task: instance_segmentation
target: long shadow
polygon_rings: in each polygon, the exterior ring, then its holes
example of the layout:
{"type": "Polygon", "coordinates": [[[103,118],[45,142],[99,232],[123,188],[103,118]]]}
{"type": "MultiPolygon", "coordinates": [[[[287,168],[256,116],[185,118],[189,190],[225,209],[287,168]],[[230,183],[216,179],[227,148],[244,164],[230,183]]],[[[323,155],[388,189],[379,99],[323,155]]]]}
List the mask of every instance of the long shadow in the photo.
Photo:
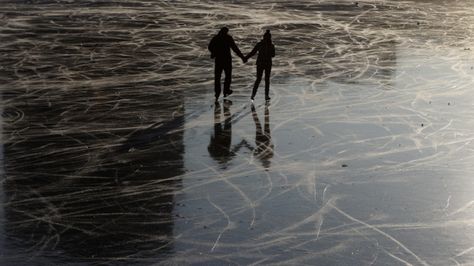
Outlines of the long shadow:
{"type": "MultiPolygon", "coordinates": [[[[24,140],[5,144],[5,178],[4,185],[5,201],[4,205],[5,215],[4,227],[5,243],[1,260],[8,265],[26,265],[36,262],[46,265],[50,264],[73,263],[130,264],[156,263],[173,253],[173,232],[174,222],[177,217],[174,213],[176,192],[181,188],[181,176],[184,172],[183,157],[183,126],[186,119],[199,115],[195,114],[186,117],[182,114],[144,129],[124,132],[121,138],[104,131],[94,134],[46,134],[34,138],[37,129],[32,127],[23,130],[24,140]],[[30,164],[22,158],[21,152],[35,151],[42,159],[30,164]],[[92,143],[113,143],[106,148],[91,151],[92,143]],[[125,139],[120,142],[114,142],[118,139],[125,139]],[[62,148],[67,152],[61,153],[62,148]]],[[[25,121],[37,121],[41,118],[35,114],[33,108],[25,111],[25,121]]],[[[19,130],[16,125],[8,125],[7,138],[19,130]]]]}

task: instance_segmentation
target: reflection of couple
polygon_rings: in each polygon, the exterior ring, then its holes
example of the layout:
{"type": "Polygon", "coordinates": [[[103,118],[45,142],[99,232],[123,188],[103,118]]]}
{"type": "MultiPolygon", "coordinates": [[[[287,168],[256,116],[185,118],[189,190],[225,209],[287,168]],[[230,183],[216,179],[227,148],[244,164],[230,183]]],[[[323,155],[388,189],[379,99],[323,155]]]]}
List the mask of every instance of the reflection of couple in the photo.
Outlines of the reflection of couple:
{"type": "Polygon", "coordinates": [[[211,135],[210,142],[208,148],[210,155],[219,163],[225,166],[235,155],[238,150],[244,146],[253,151],[253,155],[260,160],[264,168],[270,168],[270,160],[273,156],[273,145],[271,140],[270,125],[270,118],[268,104],[265,105],[264,122],[263,129],[258,116],[255,107],[252,103],[251,107],[252,115],[256,130],[255,141],[256,146],[254,147],[243,140],[238,144],[231,147],[232,129],[231,113],[230,112],[231,101],[225,100],[224,103],[224,122],[222,125],[221,116],[221,108],[219,103],[215,103],[214,116],[214,131],[211,135]]]}
{"type": "Polygon", "coordinates": [[[223,27],[216,36],[213,37],[208,47],[208,48],[211,53],[211,58],[215,58],[215,97],[217,102],[221,92],[221,87],[220,83],[222,72],[223,70],[225,73],[224,90],[224,98],[233,93],[234,92],[230,89],[232,70],[232,59],[230,49],[231,49],[241,58],[244,63],[258,52],[257,63],[257,77],[252,91],[251,100],[253,101],[264,71],[265,73],[265,100],[270,100],[269,94],[270,78],[272,63],[272,59],[275,55],[275,48],[272,42],[270,32],[268,29],[265,33],[262,40],[256,44],[253,50],[246,56],[243,55],[235,43],[232,37],[226,33],[230,30],[226,27],[223,27]]]}

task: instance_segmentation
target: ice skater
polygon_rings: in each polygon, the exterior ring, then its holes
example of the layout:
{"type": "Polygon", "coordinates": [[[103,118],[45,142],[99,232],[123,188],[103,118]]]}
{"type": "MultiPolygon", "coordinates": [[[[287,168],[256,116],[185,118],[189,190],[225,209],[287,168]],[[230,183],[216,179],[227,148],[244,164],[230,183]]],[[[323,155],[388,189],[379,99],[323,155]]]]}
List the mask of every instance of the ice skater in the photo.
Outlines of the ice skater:
{"type": "Polygon", "coordinates": [[[255,83],[253,89],[251,97],[251,101],[253,102],[264,71],[265,73],[265,100],[268,101],[270,100],[269,94],[270,82],[270,77],[272,65],[272,59],[275,55],[275,47],[272,42],[270,30],[266,30],[262,40],[256,44],[252,51],[246,56],[244,62],[250,58],[258,52],[257,63],[256,61],[257,69],[257,75],[255,83]]]}
{"type": "Polygon", "coordinates": [[[232,68],[232,59],[230,49],[232,49],[242,60],[245,63],[247,60],[243,55],[235,43],[233,38],[228,33],[229,29],[226,27],[222,27],[219,33],[212,38],[208,46],[208,49],[211,53],[211,58],[215,58],[215,83],[214,81],[215,89],[215,100],[217,101],[220,95],[221,91],[221,84],[220,86],[222,72],[223,70],[225,74],[224,88],[223,92],[225,98],[230,95],[234,92],[230,89],[231,82],[232,68]]]}

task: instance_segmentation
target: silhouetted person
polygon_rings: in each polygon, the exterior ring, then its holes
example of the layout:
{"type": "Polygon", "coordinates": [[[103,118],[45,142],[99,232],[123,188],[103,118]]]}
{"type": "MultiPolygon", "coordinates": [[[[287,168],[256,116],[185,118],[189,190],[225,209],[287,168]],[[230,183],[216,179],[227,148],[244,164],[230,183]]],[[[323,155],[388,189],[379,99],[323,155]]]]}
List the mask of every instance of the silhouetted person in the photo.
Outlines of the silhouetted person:
{"type": "Polygon", "coordinates": [[[214,131],[211,135],[210,142],[208,147],[208,151],[211,157],[221,164],[227,163],[231,159],[235,153],[231,148],[232,134],[232,130],[231,115],[229,107],[231,106],[232,102],[227,100],[224,103],[224,122],[222,125],[221,118],[221,108],[218,102],[215,103],[214,116],[214,131]]]}
{"type": "Polygon", "coordinates": [[[221,87],[220,83],[222,72],[223,70],[225,72],[224,91],[224,97],[231,95],[233,91],[230,88],[231,83],[232,67],[232,59],[230,49],[231,49],[242,59],[244,63],[247,61],[239,49],[236,45],[232,36],[228,35],[229,28],[223,27],[216,36],[213,37],[209,44],[208,48],[211,53],[211,58],[215,58],[215,95],[216,101],[219,97],[221,92],[221,87]]]}
{"type": "Polygon", "coordinates": [[[255,136],[256,147],[254,150],[254,155],[261,160],[262,164],[264,168],[270,168],[270,160],[273,156],[273,145],[271,139],[268,104],[265,105],[264,127],[263,130],[254,106],[253,104],[251,105],[252,115],[256,128],[256,138],[255,136]]]}
{"type": "Polygon", "coordinates": [[[264,71],[265,73],[265,98],[267,101],[270,100],[269,93],[270,81],[270,77],[272,65],[272,59],[275,55],[275,48],[273,44],[271,39],[271,35],[269,30],[267,30],[264,35],[262,40],[256,44],[256,45],[253,49],[246,57],[247,60],[258,52],[257,63],[256,61],[257,69],[257,75],[255,83],[253,89],[251,99],[253,101],[255,96],[264,71]]]}

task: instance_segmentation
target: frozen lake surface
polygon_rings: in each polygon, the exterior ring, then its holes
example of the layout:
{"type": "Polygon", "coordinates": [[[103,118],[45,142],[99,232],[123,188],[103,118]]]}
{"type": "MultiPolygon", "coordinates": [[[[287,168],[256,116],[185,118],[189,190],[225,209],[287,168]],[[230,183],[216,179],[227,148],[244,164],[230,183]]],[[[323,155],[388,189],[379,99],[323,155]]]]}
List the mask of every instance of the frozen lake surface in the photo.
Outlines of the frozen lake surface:
{"type": "Polygon", "coordinates": [[[0,203],[0,265],[144,265],[159,264],[234,265],[263,264],[308,265],[474,265],[474,1],[447,1],[349,1],[182,1],[132,0],[36,1],[2,0],[0,8],[2,141],[0,203]],[[213,64],[206,47],[212,36],[225,24],[241,50],[247,55],[266,29],[271,29],[276,48],[271,89],[271,104],[265,104],[262,83],[253,107],[249,100],[255,73],[255,57],[245,65],[234,55],[233,95],[215,105],[213,98],[213,64]]]}

